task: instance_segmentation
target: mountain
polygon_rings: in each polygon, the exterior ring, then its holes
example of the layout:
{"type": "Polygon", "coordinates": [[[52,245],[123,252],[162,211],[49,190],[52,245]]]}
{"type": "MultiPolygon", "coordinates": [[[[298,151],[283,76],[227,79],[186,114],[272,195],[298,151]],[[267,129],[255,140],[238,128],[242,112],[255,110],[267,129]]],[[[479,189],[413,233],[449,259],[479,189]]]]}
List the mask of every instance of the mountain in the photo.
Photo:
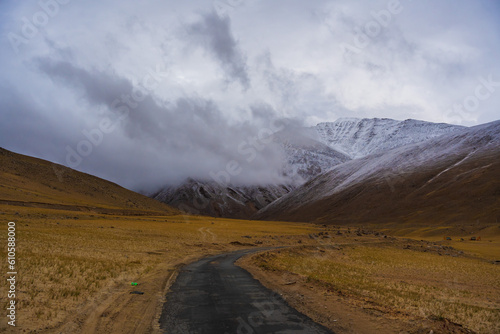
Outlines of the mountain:
{"type": "Polygon", "coordinates": [[[168,186],[151,196],[152,198],[192,214],[199,214],[217,217],[242,218],[247,218],[280,197],[292,190],[292,186],[281,185],[251,186],[238,186],[232,185],[226,186],[213,181],[201,181],[192,179],[188,179],[179,186],[168,186]]]}
{"type": "Polygon", "coordinates": [[[402,121],[384,118],[363,119],[351,118],[342,118],[332,122],[320,123],[314,127],[282,130],[274,135],[274,141],[283,147],[287,161],[284,170],[284,175],[300,176],[302,181],[306,181],[335,166],[354,159],[386,151],[395,148],[413,143],[417,143],[465,129],[465,127],[441,123],[434,123],[410,119],[402,121]]]}
{"type": "Polygon", "coordinates": [[[286,159],[283,163],[282,174],[290,181],[285,184],[262,184],[253,186],[229,185],[219,184],[213,181],[188,179],[178,186],[166,186],[159,191],[150,195],[150,197],[189,213],[218,217],[237,218],[248,218],[267,205],[289,192],[298,185],[338,164],[348,161],[350,158],[344,154],[338,152],[324,144],[300,133],[305,129],[297,129],[293,131],[281,131],[273,135],[272,141],[283,149],[286,159]]]}
{"type": "Polygon", "coordinates": [[[113,183],[88,174],[82,173],[63,166],[39,159],[19,154],[0,148],[0,205],[21,206],[61,209],[73,211],[84,211],[101,213],[124,214],[180,214],[178,210],[140,194],[133,192],[113,183]]]}
{"type": "Polygon", "coordinates": [[[351,118],[341,118],[334,122],[320,123],[311,129],[310,134],[319,141],[323,143],[336,151],[341,152],[353,159],[363,157],[368,155],[383,152],[398,147],[414,143],[422,142],[443,135],[455,132],[465,128],[465,127],[441,123],[434,123],[410,119],[400,121],[384,118],[363,119],[351,118]]]}
{"type": "Polygon", "coordinates": [[[283,174],[291,179],[291,183],[302,183],[323,172],[334,166],[350,160],[349,156],[339,152],[325,144],[317,140],[313,139],[307,129],[295,129],[293,130],[283,130],[273,135],[273,141],[282,147],[284,151],[286,159],[283,170],[283,174]]]}
{"type": "Polygon", "coordinates": [[[285,129],[272,135],[272,141],[283,150],[284,155],[282,174],[289,180],[284,184],[265,184],[243,187],[235,185],[219,185],[211,181],[189,179],[179,186],[167,186],[150,196],[154,198],[184,211],[211,216],[220,216],[232,218],[248,218],[266,205],[286,194],[297,186],[332,168],[355,158],[401,146],[411,143],[421,142],[442,135],[461,130],[465,127],[413,120],[399,121],[388,119],[366,119],[344,118],[330,123],[321,123],[314,127],[304,128],[285,129]]]}
{"type": "Polygon", "coordinates": [[[480,223],[496,224],[500,215],[500,120],[483,125],[454,131],[450,134],[353,160],[337,166],[309,181],[258,212],[254,218],[275,220],[312,221],[333,224],[378,224],[383,223],[423,225],[468,225],[480,223]]]}

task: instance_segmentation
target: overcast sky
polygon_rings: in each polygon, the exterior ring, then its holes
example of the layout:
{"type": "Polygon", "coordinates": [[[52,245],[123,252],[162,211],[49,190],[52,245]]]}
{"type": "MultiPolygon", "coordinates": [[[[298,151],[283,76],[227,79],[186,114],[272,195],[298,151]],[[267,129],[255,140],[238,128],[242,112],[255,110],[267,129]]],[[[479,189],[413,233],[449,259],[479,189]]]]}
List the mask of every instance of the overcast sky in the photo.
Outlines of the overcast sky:
{"type": "Polygon", "coordinates": [[[272,146],[255,139],[289,125],[310,125],[343,117],[385,117],[403,120],[409,118],[466,125],[480,124],[500,118],[500,2],[493,0],[361,0],[250,0],[184,1],[162,0],[140,1],[100,1],[54,0],[26,1],[2,0],[0,4],[0,147],[43,158],[109,179],[130,188],[137,189],[178,182],[187,177],[206,178],[229,171],[233,182],[278,182],[281,158],[272,146]]]}

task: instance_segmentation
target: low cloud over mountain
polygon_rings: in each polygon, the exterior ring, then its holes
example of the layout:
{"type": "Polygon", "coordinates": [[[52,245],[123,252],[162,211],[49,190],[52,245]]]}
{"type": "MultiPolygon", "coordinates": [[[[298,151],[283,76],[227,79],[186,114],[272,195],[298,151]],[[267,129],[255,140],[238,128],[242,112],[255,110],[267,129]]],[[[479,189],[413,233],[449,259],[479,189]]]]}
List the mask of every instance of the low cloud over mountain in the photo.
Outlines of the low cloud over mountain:
{"type": "MultiPolygon", "coordinates": [[[[0,85],[0,147],[54,161],[116,182],[129,188],[149,190],[160,185],[175,185],[190,177],[197,179],[219,179],[241,184],[283,183],[282,172],[286,152],[265,138],[282,129],[284,119],[289,126],[311,126],[343,117],[409,119],[472,125],[494,120],[500,105],[500,69],[498,61],[498,6],[489,1],[477,1],[453,7],[428,1],[401,1],[395,9],[385,1],[320,1],[314,2],[214,1],[149,1],[145,3],[122,1],[87,2],[47,0],[19,2],[9,0],[0,2],[1,38],[0,67],[3,79],[0,85]]],[[[324,151],[325,162],[331,154],[324,151]]]]}

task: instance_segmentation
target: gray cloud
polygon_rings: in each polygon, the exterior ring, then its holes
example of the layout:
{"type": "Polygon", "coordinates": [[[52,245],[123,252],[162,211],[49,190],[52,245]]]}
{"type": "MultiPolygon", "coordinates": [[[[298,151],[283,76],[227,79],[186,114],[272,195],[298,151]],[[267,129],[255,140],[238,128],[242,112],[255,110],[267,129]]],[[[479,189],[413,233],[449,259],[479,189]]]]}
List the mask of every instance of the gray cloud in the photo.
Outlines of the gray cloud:
{"type": "MultiPolygon", "coordinates": [[[[101,144],[95,145],[94,152],[88,158],[82,157],[83,165],[106,174],[132,187],[161,185],[165,183],[175,183],[190,177],[207,180],[225,170],[229,161],[236,161],[241,169],[241,173],[232,177],[231,182],[243,184],[249,184],[257,182],[282,182],[280,171],[283,163],[280,148],[259,141],[259,133],[268,126],[270,130],[263,133],[267,137],[278,128],[273,123],[277,116],[275,111],[268,105],[254,105],[249,108],[259,121],[250,123],[230,124],[213,101],[196,97],[185,97],[170,101],[157,100],[151,93],[116,75],[95,70],[85,70],[67,62],[44,58],[39,58],[38,62],[40,70],[61,85],[69,85],[82,92],[82,96],[90,106],[105,108],[106,112],[100,117],[109,119],[118,127],[110,134],[105,134],[101,144]],[[133,95],[142,89],[141,100],[134,100],[133,95]],[[133,174],[138,170],[144,171],[139,176],[133,174]],[[108,149],[113,151],[112,155],[108,155],[108,149]],[[125,163],[128,158],[131,163],[125,163]]],[[[92,132],[99,128],[97,124],[85,131],[92,132]]],[[[71,147],[77,152],[78,142],[71,147]]],[[[81,141],[89,138],[82,136],[81,141]]]]}
{"type": "Polygon", "coordinates": [[[220,16],[215,13],[210,2],[198,0],[183,2],[172,0],[71,2],[59,8],[59,12],[14,52],[7,36],[11,33],[23,35],[23,20],[42,10],[37,0],[22,1],[0,1],[0,69],[2,76],[0,87],[0,146],[67,165],[67,147],[74,149],[108,119],[114,126],[81,162],[77,168],[133,188],[180,182],[186,177],[209,178],[211,174],[226,170],[229,161],[237,161],[243,170],[232,180],[243,184],[279,181],[280,151],[271,145],[260,146],[258,139],[276,127],[275,119],[293,119],[287,123],[294,126],[334,120],[343,116],[407,118],[472,125],[497,119],[500,106],[500,86],[493,87],[494,91],[473,110],[462,113],[452,109],[474,94],[481,77],[500,82],[500,24],[497,20],[499,5],[487,0],[455,2],[452,10],[447,2],[401,0],[404,9],[359,53],[347,58],[340,45],[352,42],[358,31],[373,19],[372,13],[386,9],[389,2],[384,0],[288,1],[245,1],[220,16]],[[152,87],[143,92],[145,77],[152,87]]]}
{"type": "Polygon", "coordinates": [[[51,160],[57,160],[60,156],[60,152],[54,144],[58,142],[65,142],[74,129],[71,125],[69,117],[60,109],[55,107],[50,111],[59,117],[51,118],[44,115],[41,111],[46,107],[26,98],[25,94],[18,90],[5,84],[0,84],[0,91],[0,129],[0,146],[4,146],[7,142],[10,149],[34,156],[51,160]]]}
{"type": "Polygon", "coordinates": [[[189,37],[195,40],[203,46],[219,63],[229,78],[240,82],[244,89],[248,89],[250,85],[250,79],[247,70],[247,66],[245,58],[231,30],[231,19],[227,16],[220,16],[214,11],[202,14],[200,20],[185,27],[189,37]]]}

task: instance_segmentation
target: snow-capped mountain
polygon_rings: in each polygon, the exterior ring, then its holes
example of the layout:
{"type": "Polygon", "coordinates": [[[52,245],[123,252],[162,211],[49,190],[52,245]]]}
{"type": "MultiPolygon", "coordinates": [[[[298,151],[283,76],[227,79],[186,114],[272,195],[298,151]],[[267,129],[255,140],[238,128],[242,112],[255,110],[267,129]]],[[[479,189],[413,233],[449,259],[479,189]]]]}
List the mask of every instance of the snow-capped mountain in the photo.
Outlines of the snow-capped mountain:
{"type": "Polygon", "coordinates": [[[189,213],[220,217],[237,218],[248,218],[267,205],[287,193],[300,184],[338,164],[348,161],[350,158],[320,142],[303,135],[298,132],[283,131],[273,135],[273,142],[283,149],[286,158],[283,162],[282,173],[289,182],[282,184],[263,184],[251,186],[231,185],[218,184],[212,180],[197,180],[189,179],[178,186],[167,186],[157,193],[150,196],[160,201],[189,213]]]}
{"type": "Polygon", "coordinates": [[[427,140],[446,134],[453,133],[465,127],[441,123],[433,123],[411,119],[400,121],[384,118],[365,119],[349,118],[341,118],[334,122],[321,123],[311,129],[310,134],[314,138],[339,152],[341,152],[353,159],[389,150],[398,147],[427,140]]]}
{"type": "Polygon", "coordinates": [[[353,160],[337,166],[313,179],[267,206],[255,216],[259,219],[276,219],[302,221],[317,221],[334,223],[409,222],[465,223],[482,219],[494,222],[500,215],[500,120],[489,124],[468,128],[422,142],[400,147],[380,153],[353,160]]]}
{"type": "Polygon", "coordinates": [[[398,121],[390,119],[360,119],[348,118],[329,123],[321,123],[314,127],[304,128],[286,129],[272,135],[273,142],[283,150],[284,159],[282,173],[288,181],[282,184],[261,184],[243,187],[236,185],[220,185],[210,180],[195,180],[189,179],[179,186],[168,186],[152,196],[154,198],[185,211],[206,215],[236,218],[246,218],[298,186],[338,165],[344,164],[355,158],[378,153],[409,144],[422,142],[443,135],[465,129],[463,127],[446,124],[439,124],[414,120],[398,121]]]}
{"type": "Polygon", "coordinates": [[[308,136],[307,129],[297,129],[294,131],[281,131],[273,136],[274,142],[280,145],[284,151],[286,159],[284,163],[283,174],[289,177],[292,183],[302,183],[321,173],[326,171],[334,166],[350,160],[350,157],[331,148],[327,145],[308,136]]]}
{"type": "Polygon", "coordinates": [[[433,123],[409,119],[404,121],[377,118],[371,119],[342,118],[334,122],[322,123],[310,128],[287,129],[274,134],[274,141],[283,147],[287,159],[284,169],[284,175],[292,176],[295,182],[306,181],[335,166],[346,162],[350,160],[382,152],[409,144],[422,142],[437,137],[464,129],[465,127],[441,123],[433,123]]]}

